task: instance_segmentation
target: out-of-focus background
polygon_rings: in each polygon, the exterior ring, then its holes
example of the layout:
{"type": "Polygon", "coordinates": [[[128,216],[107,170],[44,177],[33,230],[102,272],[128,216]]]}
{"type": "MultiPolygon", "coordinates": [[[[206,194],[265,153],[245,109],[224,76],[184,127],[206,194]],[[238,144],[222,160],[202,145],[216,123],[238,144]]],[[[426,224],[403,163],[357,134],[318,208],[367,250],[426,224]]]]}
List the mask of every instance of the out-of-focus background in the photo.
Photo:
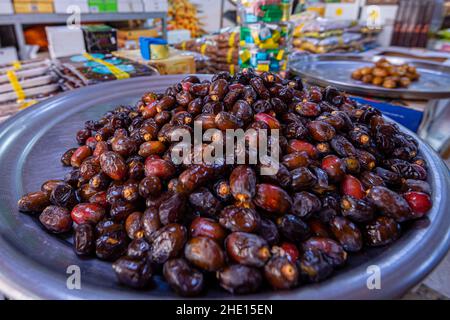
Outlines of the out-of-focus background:
{"type": "MultiPolygon", "coordinates": [[[[37,103],[61,93],[108,81],[119,81],[124,78],[155,75],[227,72],[234,73],[241,68],[252,67],[259,71],[298,72],[314,83],[318,71],[330,68],[323,81],[338,80],[346,86],[346,91],[360,101],[373,105],[423,138],[450,164],[450,0],[156,0],[0,0],[0,123],[25,108],[39,107],[37,103]]],[[[448,299],[450,295],[450,258],[448,257],[430,276],[403,298],[407,299],[448,299]]]]}

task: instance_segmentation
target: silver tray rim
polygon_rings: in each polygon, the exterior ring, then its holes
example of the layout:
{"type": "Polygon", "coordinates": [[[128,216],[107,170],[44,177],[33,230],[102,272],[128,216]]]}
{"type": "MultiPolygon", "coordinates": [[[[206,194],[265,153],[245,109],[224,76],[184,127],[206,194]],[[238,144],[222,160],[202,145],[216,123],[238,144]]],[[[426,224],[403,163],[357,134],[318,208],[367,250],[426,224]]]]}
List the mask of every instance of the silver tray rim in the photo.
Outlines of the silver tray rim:
{"type": "Polygon", "coordinates": [[[441,99],[450,98],[450,91],[438,91],[416,90],[408,88],[402,88],[390,89],[362,83],[358,84],[334,80],[326,79],[322,77],[313,75],[294,65],[300,63],[310,64],[319,61],[344,61],[367,62],[375,62],[382,58],[384,58],[395,63],[408,63],[418,67],[425,68],[434,71],[447,73],[450,77],[450,67],[440,63],[400,57],[378,56],[380,55],[369,56],[350,54],[317,54],[315,55],[307,55],[299,57],[295,57],[289,61],[289,71],[297,75],[301,76],[306,83],[314,85],[325,86],[331,85],[349,93],[365,96],[384,98],[403,99],[420,100],[441,99]]]}

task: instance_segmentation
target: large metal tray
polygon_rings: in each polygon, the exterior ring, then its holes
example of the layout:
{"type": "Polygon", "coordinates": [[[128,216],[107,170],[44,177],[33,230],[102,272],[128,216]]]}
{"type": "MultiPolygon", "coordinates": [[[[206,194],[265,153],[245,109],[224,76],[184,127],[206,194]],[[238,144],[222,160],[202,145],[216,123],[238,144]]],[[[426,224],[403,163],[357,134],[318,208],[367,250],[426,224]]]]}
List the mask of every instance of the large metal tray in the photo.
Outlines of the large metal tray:
{"type": "Polygon", "coordinates": [[[366,96],[385,98],[414,99],[420,100],[450,98],[450,66],[445,66],[441,64],[408,59],[397,57],[385,57],[391,62],[395,64],[407,63],[416,67],[421,76],[419,80],[414,82],[407,88],[402,88],[388,89],[365,83],[352,79],[350,74],[356,69],[367,66],[371,66],[376,61],[382,57],[380,56],[369,57],[357,55],[337,54],[325,54],[321,55],[311,55],[296,57],[290,63],[290,70],[294,73],[302,76],[307,83],[319,85],[323,86],[332,85],[349,93],[366,96]]]}
{"type": "MultiPolygon", "coordinates": [[[[97,118],[117,105],[134,103],[146,90],[162,91],[169,85],[180,80],[181,76],[154,77],[130,79],[92,86],[61,95],[19,113],[0,126],[0,290],[11,298],[90,299],[164,299],[177,297],[161,279],[157,278],[152,289],[141,291],[129,289],[118,284],[109,263],[94,258],[84,259],[77,257],[73,251],[69,237],[53,236],[45,232],[36,217],[18,212],[16,202],[23,193],[39,190],[41,183],[49,178],[61,178],[69,169],[62,167],[59,161],[60,155],[68,148],[76,145],[74,133],[83,126],[84,121],[97,118]],[[67,288],[67,267],[77,265],[81,270],[81,290],[71,290],[67,288]]],[[[429,215],[429,226],[426,220],[413,223],[399,240],[388,248],[374,249],[358,255],[352,255],[346,267],[338,272],[330,279],[318,284],[302,286],[292,291],[268,292],[238,298],[269,299],[372,299],[399,297],[429,273],[443,257],[450,245],[449,182],[448,170],[429,146],[421,142],[420,147],[430,166],[430,182],[434,191],[433,195],[434,205],[429,215]],[[378,266],[381,271],[381,290],[369,290],[366,285],[368,277],[367,268],[372,265],[378,266]]],[[[203,297],[212,298],[236,298],[217,288],[213,288],[203,297]]]]}

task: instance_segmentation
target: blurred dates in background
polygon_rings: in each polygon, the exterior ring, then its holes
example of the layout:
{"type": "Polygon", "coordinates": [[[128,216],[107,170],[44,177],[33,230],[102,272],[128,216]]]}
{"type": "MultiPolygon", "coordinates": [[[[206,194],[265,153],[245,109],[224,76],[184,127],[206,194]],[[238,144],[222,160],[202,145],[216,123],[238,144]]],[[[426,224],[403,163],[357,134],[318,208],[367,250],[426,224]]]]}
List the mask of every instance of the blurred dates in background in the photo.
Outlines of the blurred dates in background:
{"type": "Polygon", "coordinates": [[[206,319],[208,316],[221,315],[273,315],[273,305],[267,304],[211,304],[207,306],[203,306],[195,304],[190,305],[184,304],[181,306],[176,306],[176,315],[197,315],[202,316],[206,319]]]}

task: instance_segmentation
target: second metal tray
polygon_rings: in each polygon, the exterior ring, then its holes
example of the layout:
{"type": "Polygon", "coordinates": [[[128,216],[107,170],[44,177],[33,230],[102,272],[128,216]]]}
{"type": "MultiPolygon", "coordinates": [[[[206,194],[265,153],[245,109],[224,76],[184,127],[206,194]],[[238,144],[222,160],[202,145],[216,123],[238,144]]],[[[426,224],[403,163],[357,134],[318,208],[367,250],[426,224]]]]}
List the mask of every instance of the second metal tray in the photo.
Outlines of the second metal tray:
{"type": "Polygon", "coordinates": [[[313,55],[297,57],[290,64],[290,70],[294,73],[300,75],[307,83],[324,86],[332,85],[349,93],[373,97],[403,99],[416,99],[420,100],[450,98],[450,66],[445,66],[441,64],[407,59],[396,57],[386,57],[391,63],[398,64],[407,63],[416,67],[420,77],[419,81],[414,82],[407,88],[401,88],[389,89],[361,82],[351,78],[351,73],[355,70],[359,68],[373,65],[381,56],[368,57],[356,55],[336,54],[326,54],[322,55],[313,55]]]}

